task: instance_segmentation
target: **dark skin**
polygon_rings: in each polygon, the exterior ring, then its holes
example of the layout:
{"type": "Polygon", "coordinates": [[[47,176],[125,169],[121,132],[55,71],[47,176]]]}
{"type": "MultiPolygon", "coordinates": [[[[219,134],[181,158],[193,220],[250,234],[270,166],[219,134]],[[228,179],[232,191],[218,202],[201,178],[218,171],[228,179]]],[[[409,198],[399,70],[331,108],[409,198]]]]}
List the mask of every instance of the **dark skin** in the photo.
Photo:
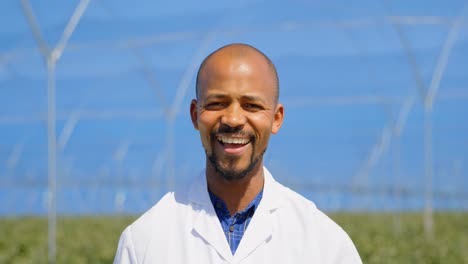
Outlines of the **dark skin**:
{"type": "Polygon", "coordinates": [[[192,100],[190,110],[192,121],[195,128],[200,131],[201,140],[207,156],[206,167],[206,175],[209,190],[225,202],[231,215],[243,210],[258,194],[262,190],[264,182],[263,155],[268,145],[270,135],[278,132],[282,124],[284,113],[284,107],[277,102],[278,91],[276,74],[272,69],[272,65],[256,50],[248,46],[240,44],[235,44],[224,47],[212,54],[205,62],[199,73],[197,85],[198,91],[198,100],[192,100]]]}

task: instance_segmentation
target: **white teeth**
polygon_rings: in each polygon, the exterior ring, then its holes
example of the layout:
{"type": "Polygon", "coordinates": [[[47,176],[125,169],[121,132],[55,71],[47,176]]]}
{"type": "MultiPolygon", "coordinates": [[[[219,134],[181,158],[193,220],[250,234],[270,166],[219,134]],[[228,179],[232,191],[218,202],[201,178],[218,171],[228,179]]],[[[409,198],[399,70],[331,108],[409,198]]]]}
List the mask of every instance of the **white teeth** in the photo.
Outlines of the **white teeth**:
{"type": "Polygon", "coordinates": [[[235,144],[245,144],[249,143],[249,139],[244,138],[240,138],[224,137],[220,136],[216,138],[222,143],[235,144]]]}

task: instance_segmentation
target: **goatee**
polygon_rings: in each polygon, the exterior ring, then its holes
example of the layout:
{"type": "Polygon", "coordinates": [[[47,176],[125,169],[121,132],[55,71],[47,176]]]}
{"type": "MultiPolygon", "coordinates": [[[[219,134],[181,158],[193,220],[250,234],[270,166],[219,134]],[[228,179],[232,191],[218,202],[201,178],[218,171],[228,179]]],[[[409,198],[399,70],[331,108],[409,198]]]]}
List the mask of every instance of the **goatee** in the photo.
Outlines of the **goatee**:
{"type": "MultiPolygon", "coordinates": [[[[252,153],[252,157],[250,163],[245,169],[239,170],[232,169],[228,168],[223,168],[220,164],[219,159],[216,154],[209,155],[208,158],[215,170],[217,174],[226,180],[231,182],[240,180],[244,178],[252,172],[254,168],[258,165],[265,151],[258,156],[259,157],[254,158],[252,153]]],[[[232,164],[236,162],[236,158],[229,158],[228,164],[232,164]]]]}
{"type": "Polygon", "coordinates": [[[262,152],[256,157],[254,156],[256,151],[255,145],[256,141],[255,137],[250,133],[243,131],[241,127],[230,127],[226,125],[222,125],[216,132],[211,133],[212,146],[217,143],[216,136],[218,134],[235,134],[240,135],[247,136],[251,138],[250,143],[252,146],[252,152],[249,165],[245,169],[237,170],[233,168],[240,158],[236,157],[226,157],[228,166],[224,168],[221,166],[219,158],[216,154],[214,148],[212,150],[210,156],[205,148],[206,154],[217,174],[223,178],[228,181],[235,181],[240,180],[244,178],[251,173],[258,164],[262,158],[266,150],[266,149],[262,152]]]}

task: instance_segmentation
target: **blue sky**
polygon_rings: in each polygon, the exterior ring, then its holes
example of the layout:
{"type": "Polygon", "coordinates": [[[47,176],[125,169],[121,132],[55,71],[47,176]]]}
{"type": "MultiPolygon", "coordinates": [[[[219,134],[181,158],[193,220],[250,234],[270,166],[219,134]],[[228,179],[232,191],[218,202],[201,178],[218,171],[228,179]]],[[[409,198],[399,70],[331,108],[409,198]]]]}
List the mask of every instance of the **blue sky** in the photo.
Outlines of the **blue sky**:
{"type": "MultiPolygon", "coordinates": [[[[264,160],[276,178],[314,200],[326,209],[375,209],[398,208],[394,198],[383,193],[371,193],[372,203],[362,201],[366,193],[350,192],[352,188],[363,186],[373,190],[403,188],[410,193],[407,209],[423,208],[421,193],[424,187],[424,110],[414,71],[402,42],[407,42],[426,93],[440,62],[443,48],[450,47],[432,110],[434,189],[441,195],[454,194],[436,203],[440,208],[466,208],[468,147],[468,17],[465,1],[293,1],[287,4],[281,1],[194,2],[190,1],[143,1],[130,5],[125,1],[102,1],[91,1],[57,64],[56,75],[57,141],[66,144],[58,150],[59,209],[65,212],[111,212],[116,209],[115,200],[117,193],[125,193],[124,211],[142,211],[167,189],[170,167],[175,167],[175,185],[184,183],[204,167],[204,156],[197,132],[193,129],[188,116],[189,101],[194,97],[194,71],[205,55],[223,45],[234,42],[243,42],[256,46],[270,56],[278,70],[281,88],[281,101],[285,104],[286,116],[283,128],[273,139],[264,160]],[[174,145],[168,146],[168,123],[165,114],[181,91],[182,99],[173,127],[174,145]],[[397,139],[391,132],[407,102],[412,102],[402,123],[402,135],[397,139]],[[446,44],[453,25],[461,16],[460,29],[455,32],[453,45],[446,44]],[[395,171],[395,157],[399,153],[399,175],[395,171]],[[319,187],[325,185],[335,186],[334,191],[319,187]]],[[[0,214],[46,212],[43,202],[47,187],[47,71],[25,18],[19,1],[1,1],[0,11],[0,36],[0,197],[13,202],[0,205],[0,214]]],[[[79,1],[47,1],[30,1],[44,38],[49,46],[55,46],[79,1]]]]}

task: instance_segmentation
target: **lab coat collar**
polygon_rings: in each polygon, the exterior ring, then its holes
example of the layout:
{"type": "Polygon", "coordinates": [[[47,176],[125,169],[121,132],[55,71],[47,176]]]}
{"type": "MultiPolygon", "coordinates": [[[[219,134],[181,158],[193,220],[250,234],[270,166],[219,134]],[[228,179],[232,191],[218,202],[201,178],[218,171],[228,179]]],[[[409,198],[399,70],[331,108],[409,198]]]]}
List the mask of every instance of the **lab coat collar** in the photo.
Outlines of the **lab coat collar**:
{"type": "MultiPolygon", "coordinates": [[[[269,211],[277,209],[285,205],[283,197],[281,197],[282,192],[277,189],[282,187],[275,180],[271,174],[266,167],[263,167],[264,173],[264,185],[263,196],[259,206],[256,210],[265,210],[269,211]]],[[[197,204],[203,207],[208,207],[214,210],[210,200],[209,195],[207,188],[206,174],[206,170],[203,170],[196,178],[191,185],[189,190],[188,197],[190,202],[197,204]]]]}
{"type": "Polygon", "coordinates": [[[209,196],[207,189],[206,175],[205,170],[197,177],[191,186],[188,195],[189,201],[198,209],[198,214],[193,224],[193,231],[197,234],[216,250],[226,261],[230,263],[237,262],[243,259],[253,252],[256,248],[260,246],[273,235],[273,227],[271,217],[275,210],[285,205],[281,195],[283,192],[276,189],[281,187],[274,179],[268,170],[264,166],[264,185],[263,196],[234,256],[233,256],[225,237],[220,223],[217,217],[209,196]]]}

